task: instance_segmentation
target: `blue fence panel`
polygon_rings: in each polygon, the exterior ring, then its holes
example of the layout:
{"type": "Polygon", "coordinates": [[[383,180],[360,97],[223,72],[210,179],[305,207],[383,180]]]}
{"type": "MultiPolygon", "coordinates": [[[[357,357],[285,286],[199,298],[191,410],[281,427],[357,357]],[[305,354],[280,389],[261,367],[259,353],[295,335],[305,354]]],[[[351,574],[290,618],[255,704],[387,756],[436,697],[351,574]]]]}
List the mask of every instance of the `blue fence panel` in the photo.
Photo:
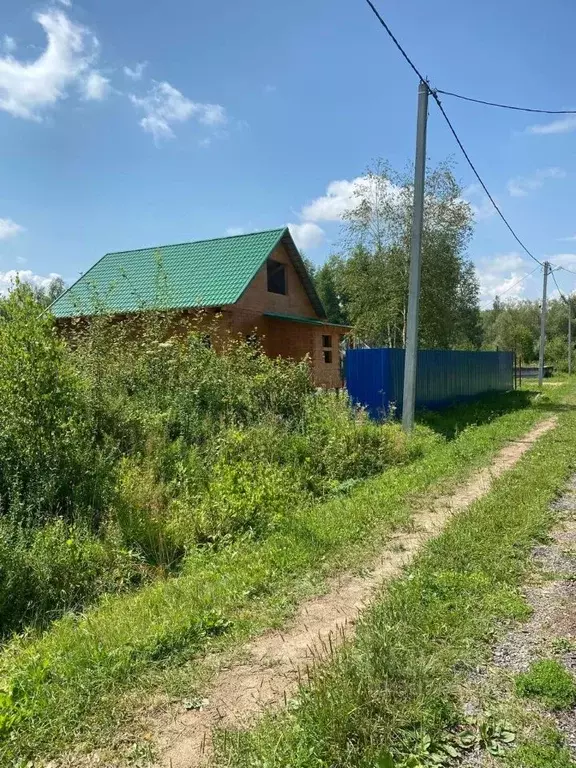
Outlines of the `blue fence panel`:
{"type": "MultiPolygon", "coordinates": [[[[416,408],[440,409],[455,402],[473,398],[481,394],[493,391],[505,391],[513,389],[513,352],[477,352],[438,350],[419,350],[418,355],[416,397],[416,408]]],[[[379,348],[375,349],[351,349],[346,352],[344,369],[346,386],[353,402],[366,407],[372,417],[379,418],[389,412],[392,407],[401,413],[403,386],[405,353],[403,349],[379,348]]]]}

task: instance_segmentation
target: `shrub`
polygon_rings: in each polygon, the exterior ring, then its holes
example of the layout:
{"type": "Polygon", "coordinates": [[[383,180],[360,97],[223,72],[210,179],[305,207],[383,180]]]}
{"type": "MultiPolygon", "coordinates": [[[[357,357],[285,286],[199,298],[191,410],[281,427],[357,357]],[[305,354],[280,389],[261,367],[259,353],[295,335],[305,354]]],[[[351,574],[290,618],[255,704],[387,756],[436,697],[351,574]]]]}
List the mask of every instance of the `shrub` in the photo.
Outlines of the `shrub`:
{"type": "Polygon", "coordinates": [[[572,676],[558,660],[542,660],[533,663],[526,673],[519,674],[516,678],[516,689],[518,694],[525,697],[536,698],[542,701],[545,706],[554,710],[568,709],[576,703],[576,684],[572,676]]]}
{"type": "Polygon", "coordinates": [[[109,486],[110,460],[94,441],[93,427],[86,409],[79,377],[69,363],[65,346],[57,336],[50,317],[41,314],[28,289],[20,285],[2,303],[0,309],[0,473],[0,514],[8,514],[26,524],[35,524],[53,515],[71,518],[81,510],[86,510],[93,519],[102,511],[109,486]]]}
{"type": "Polygon", "coordinates": [[[410,445],[397,425],[374,425],[345,398],[313,390],[308,363],[269,358],[256,347],[226,333],[217,319],[211,329],[203,318],[191,329],[170,313],[147,313],[119,322],[105,315],[70,323],[66,342],[60,338],[49,315],[41,313],[28,288],[20,286],[0,306],[0,521],[5,518],[0,547],[0,608],[5,607],[0,630],[30,621],[39,623],[64,610],[80,607],[103,592],[124,587],[141,577],[147,565],[172,570],[195,545],[225,544],[237,537],[264,537],[311,496],[343,490],[351,483],[411,457],[410,445]],[[112,521],[118,540],[109,540],[108,519],[112,521]],[[206,346],[207,329],[216,343],[206,346]]]}
{"type": "Polygon", "coordinates": [[[269,358],[243,341],[221,333],[221,349],[208,348],[205,343],[206,331],[193,330],[181,336],[166,338],[168,319],[157,321],[152,314],[150,319],[138,318],[119,324],[100,319],[87,330],[83,328],[74,338],[74,363],[85,379],[92,407],[102,430],[112,433],[126,451],[143,450],[149,435],[163,433],[170,441],[181,437],[187,445],[209,442],[223,426],[256,424],[269,413],[288,421],[300,420],[312,388],[307,364],[269,358]]]}
{"type": "Polygon", "coordinates": [[[0,636],[28,624],[42,625],[69,609],[79,609],[105,591],[118,591],[141,581],[144,573],[135,555],[123,548],[115,536],[96,538],[84,525],[70,524],[58,518],[31,532],[5,521],[0,524],[0,636]]]}
{"type": "Polygon", "coordinates": [[[303,433],[307,443],[308,463],[310,470],[309,481],[318,490],[318,480],[324,489],[331,489],[346,481],[364,478],[382,471],[388,466],[406,461],[411,456],[408,440],[398,424],[390,423],[382,425],[371,421],[365,412],[353,408],[347,398],[330,393],[319,393],[316,397],[308,399],[303,433]]]}
{"type": "MultiPolygon", "coordinates": [[[[221,541],[243,534],[262,536],[270,532],[289,512],[292,505],[302,502],[301,494],[293,486],[293,479],[288,469],[268,462],[253,463],[243,460],[230,463],[222,459],[214,465],[206,493],[198,502],[196,509],[190,511],[189,519],[192,527],[194,541],[201,543],[221,541]]],[[[184,513],[180,519],[185,522],[188,518],[184,513]]]]}

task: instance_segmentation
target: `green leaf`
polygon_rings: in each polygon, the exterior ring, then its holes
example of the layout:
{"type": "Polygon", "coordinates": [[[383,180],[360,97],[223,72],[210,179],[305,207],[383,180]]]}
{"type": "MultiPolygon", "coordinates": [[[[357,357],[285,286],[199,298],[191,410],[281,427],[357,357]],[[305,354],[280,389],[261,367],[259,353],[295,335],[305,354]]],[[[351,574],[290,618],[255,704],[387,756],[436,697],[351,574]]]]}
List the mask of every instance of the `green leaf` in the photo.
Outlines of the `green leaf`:
{"type": "Polygon", "coordinates": [[[385,751],[380,754],[377,759],[376,764],[376,768],[395,768],[394,761],[392,756],[389,751],[385,751]]]}

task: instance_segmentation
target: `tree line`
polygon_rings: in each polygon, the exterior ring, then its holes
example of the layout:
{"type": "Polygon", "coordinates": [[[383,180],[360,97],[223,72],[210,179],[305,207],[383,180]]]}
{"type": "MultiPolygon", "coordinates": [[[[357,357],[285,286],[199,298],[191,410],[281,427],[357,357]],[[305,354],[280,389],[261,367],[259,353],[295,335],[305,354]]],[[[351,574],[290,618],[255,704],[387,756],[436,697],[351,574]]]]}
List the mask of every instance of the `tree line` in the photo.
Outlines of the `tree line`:
{"type": "MultiPolygon", "coordinates": [[[[371,346],[401,347],[405,345],[407,313],[413,186],[410,168],[404,173],[395,172],[385,161],[377,160],[367,171],[355,188],[353,204],[344,215],[339,249],[319,268],[307,262],[330,322],[349,324],[354,342],[371,346]]],[[[527,363],[538,359],[540,306],[538,301],[514,300],[502,302],[497,296],[491,309],[480,310],[478,276],[466,252],[473,232],[473,211],[464,199],[450,163],[444,161],[428,172],[426,182],[422,248],[422,270],[420,304],[419,343],[422,348],[510,350],[527,363]]],[[[567,367],[567,342],[568,308],[562,299],[549,302],[546,360],[562,370],[567,367]]]]}
{"type": "MultiPolygon", "coordinates": [[[[407,312],[413,189],[411,168],[400,174],[383,160],[377,160],[356,184],[351,208],[344,214],[339,248],[320,268],[305,260],[330,321],[350,325],[353,342],[370,346],[401,347],[405,345],[407,312]]],[[[419,333],[419,345],[423,348],[514,351],[518,358],[527,363],[537,361],[540,335],[540,304],[538,300],[495,300],[491,309],[481,310],[479,304],[479,284],[474,266],[466,253],[473,231],[473,211],[465,200],[450,163],[444,161],[428,172],[426,181],[422,247],[422,270],[419,333]]],[[[547,322],[546,362],[561,370],[567,369],[568,305],[563,298],[550,301],[547,322]]],[[[56,278],[48,286],[29,287],[36,301],[46,308],[66,288],[61,278],[56,278]]]]}

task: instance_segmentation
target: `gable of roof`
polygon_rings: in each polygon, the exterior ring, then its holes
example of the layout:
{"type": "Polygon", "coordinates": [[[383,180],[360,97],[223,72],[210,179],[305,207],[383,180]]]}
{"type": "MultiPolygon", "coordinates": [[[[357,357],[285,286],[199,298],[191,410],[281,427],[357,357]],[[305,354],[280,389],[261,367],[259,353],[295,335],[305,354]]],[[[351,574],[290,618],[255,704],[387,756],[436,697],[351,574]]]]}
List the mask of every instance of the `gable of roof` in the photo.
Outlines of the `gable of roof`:
{"type": "Polygon", "coordinates": [[[214,307],[233,304],[240,298],[256,274],[279,243],[285,247],[318,316],[325,317],[324,309],[296,246],[287,228],[283,228],[242,235],[129,251],[109,253],[102,258],[51,305],[50,309],[56,317],[88,316],[98,314],[123,314],[155,309],[172,310],[196,307],[214,307]]]}

